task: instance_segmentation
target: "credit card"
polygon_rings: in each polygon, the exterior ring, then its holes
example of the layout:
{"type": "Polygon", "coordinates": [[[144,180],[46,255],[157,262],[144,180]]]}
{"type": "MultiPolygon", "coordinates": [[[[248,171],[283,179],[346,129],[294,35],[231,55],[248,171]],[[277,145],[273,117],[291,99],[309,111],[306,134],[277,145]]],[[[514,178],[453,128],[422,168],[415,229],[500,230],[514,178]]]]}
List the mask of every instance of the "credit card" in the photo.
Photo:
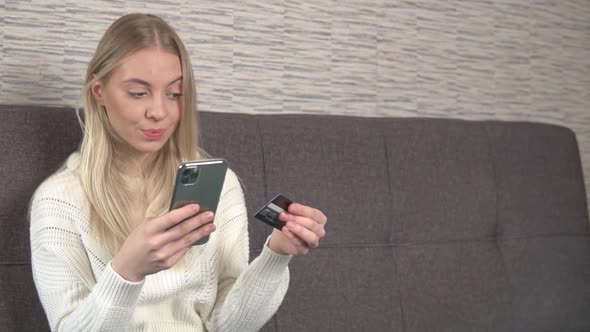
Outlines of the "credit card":
{"type": "Polygon", "coordinates": [[[283,194],[279,193],[272,199],[256,212],[255,217],[259,220],[268,224],[271,226],[280,230],[285,226],[285,222],[279,219],[279,214],[283,211],[288,209],[288,207],[293,201],[285,196],[283,194]]]}

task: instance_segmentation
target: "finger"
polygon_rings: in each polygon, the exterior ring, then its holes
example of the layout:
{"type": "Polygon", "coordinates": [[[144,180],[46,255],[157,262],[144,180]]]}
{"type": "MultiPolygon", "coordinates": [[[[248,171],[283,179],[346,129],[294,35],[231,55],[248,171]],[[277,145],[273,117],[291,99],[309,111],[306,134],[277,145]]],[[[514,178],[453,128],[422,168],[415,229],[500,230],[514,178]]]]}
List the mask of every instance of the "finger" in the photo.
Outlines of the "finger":
{"type": "Polygon", "coordinates": [[[286,222],[293,222],[302,226],[314,232],[317,236],[321,238],[325,236],[324,225],[320,224],[314,220],[310,219],[310,218],[297,215],[290,214],[282,212],[279,217],[282,220],[286,222]]]}
{"type": "Polygon", "coordinates": [[[304,241],[302,239],[295,235],[285,227],[283,227],[282,231],[296,246],[305,248],[309,248],[309,245],[304,241]]]}
{"type": "Polygon", "coordinates": [[[192,231],[184,236],[176,240],[171,242],[162,249],[170,253],[177,252],[183,248],[190,247],[194,243],[215,231],[216,227],[213,223],[209,223],[192,231]]]}
{"type": "Polygon", "coordinates": [[[196,229],[214,220],[214,214],[210,211],[200,213],[184,221],[173,226],[165,231],[162,235],[162,241],[167,242],[171,242],[179,239],[185,236],[196,229]]]}
{"type": "Polygon", "coordinates": [[[156,218],[152,220],[153,227],[155,232],[160,232],[164,231],[186,219],[197,214],[200,208],[198,204],[191,204],[175,209],[165,214],[159,218],[156,218]]]}
{"type": "Polygon", "coordinates": [[[308,206],[298,203],[291,203],[288,208],[287,211],[293,214],[307,217],[323,225],[327,223],[327,217],[319,210],[312,207],[308,206]]]}
{"type": "Polygon", "coordinates": [[[183,248],[182,248],[164,261],[161,267],[165,269],[168,269],[175,265],[190,249],[189,247],[185,247],[183,248]]]}
{"type": "Polygon", "coordinates": [[[293,222],[288,222],[285,226],[289,231],[302,240],[311,248],[316,248],[319,244],[319,236],[315,233],[308,229],[300,225],[293,222]]]}

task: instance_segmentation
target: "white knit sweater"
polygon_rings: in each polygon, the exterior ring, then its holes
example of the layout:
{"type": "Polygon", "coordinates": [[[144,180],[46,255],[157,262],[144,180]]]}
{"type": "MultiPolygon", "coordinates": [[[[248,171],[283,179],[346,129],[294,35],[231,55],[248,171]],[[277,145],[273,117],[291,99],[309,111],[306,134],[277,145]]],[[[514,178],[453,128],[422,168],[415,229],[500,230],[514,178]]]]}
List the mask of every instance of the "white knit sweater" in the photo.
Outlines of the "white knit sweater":
{"type": "Polygon", "coordinates": [[[111,268],[112,256],[105,252],[99,240],[88,233],[89,205],[77,177],[72,170],[77,166],[79,155],[74,153],[68,160],[65,169],[47,179],[37,190],[32,200],[30,233],[32,257],[32,268],[35,284],[52,330],[63,331],[255,331],[261,328],[277,310],[285,295],[289,281],[288,263],[291,257],[275,254],[265,244],[260,255],[249,266],[248,261],[249,251],[247,217],[242,189],[236,176],[230,169],[227,174],[215,220],[217,228],[211,235],[207,244],[193,247],[185,256],[184,264],[146,277],[144,281],[136,283],[126,281],[111,268]]]}

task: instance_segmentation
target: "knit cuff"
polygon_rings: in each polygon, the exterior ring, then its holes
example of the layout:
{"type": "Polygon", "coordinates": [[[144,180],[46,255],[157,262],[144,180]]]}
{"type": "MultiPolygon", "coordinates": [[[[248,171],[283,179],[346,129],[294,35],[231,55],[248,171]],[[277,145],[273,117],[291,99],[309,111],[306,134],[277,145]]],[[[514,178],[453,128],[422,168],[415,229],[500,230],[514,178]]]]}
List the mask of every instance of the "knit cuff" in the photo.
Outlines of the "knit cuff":
{"type": "Polygon", "coordinates": [[[257,259],[260,260],[258,268],[264,270],[264,274],[268,276],[275,274],[278,278],[282,274],[293,256],[291,255],[283,255],[276,253],[269,248],[268,244],[272,235],[266,240],[261,253],[257,259]]]}
{"type": "Polygon", "coordinates": [[[111,262],[109,262],[100,277],[94,288],[93,293],[96,293],[96,300],[102,305],[106,307],[119,307],[126,308],[135,306],[138,300],[145,281],[137,282],[129,282],[112,269],[111,262]]]}

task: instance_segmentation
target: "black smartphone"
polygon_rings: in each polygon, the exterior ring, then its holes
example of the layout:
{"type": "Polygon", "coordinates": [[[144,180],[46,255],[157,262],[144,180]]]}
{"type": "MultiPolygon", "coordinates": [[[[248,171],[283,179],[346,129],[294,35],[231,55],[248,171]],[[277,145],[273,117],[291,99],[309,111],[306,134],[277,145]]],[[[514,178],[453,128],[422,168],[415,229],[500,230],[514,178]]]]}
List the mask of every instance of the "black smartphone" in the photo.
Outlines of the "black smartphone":
{"type": "MultiPolygon", "coordinates": [[[[186,205],[195,203],[199,204],[200,209],[197,214],[208,211],[216,212],[227,170],[227,162],[223,159],[210,159],[204,160],[185,162],[179,164],[177,172],[173,194],[170,206],[170,210],[176,209],[186,205]]],[[[197,245],[205,244],[208,240],[207,236],[192,244],[197,245]]]]}
{"type": "Polygon", "coordinates": [[[279,215],[282,211],[287,210],[289,206],[293,201],[284,195],[280,193],[274,197],[255,213],[255,218],[266,223],[271,226],[280,230],[285,226],[285,222],[279,219],[279,215]]]}

